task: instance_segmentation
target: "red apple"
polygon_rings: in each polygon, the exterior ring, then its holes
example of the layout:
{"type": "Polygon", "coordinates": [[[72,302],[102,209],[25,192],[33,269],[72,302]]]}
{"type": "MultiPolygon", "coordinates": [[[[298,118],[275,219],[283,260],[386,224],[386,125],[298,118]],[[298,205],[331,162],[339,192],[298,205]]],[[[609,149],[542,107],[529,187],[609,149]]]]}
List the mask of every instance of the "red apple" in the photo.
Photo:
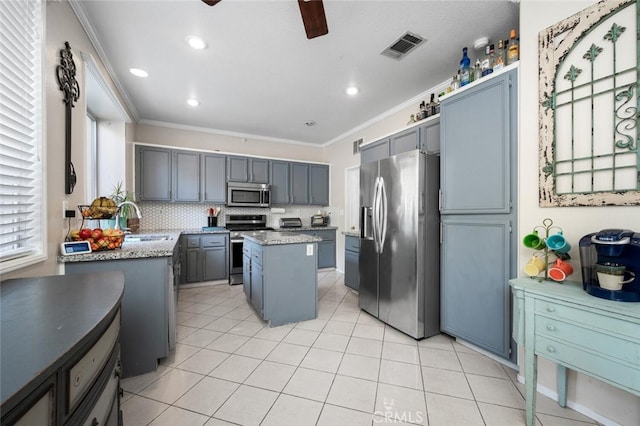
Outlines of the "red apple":
{"type": "Polygon", "coordinates": [[[103,230],[100,228],[96,228],[92,230],[91,237],[95,240],[99,240],[103,235],[103,230]]]}
{"type": "Polygon", "coordinates": [[[92,230],[88,228],[82,228],[79,233],[79,237],[83,239],[84,240],[91,238],[92,232],[92,230]]]}

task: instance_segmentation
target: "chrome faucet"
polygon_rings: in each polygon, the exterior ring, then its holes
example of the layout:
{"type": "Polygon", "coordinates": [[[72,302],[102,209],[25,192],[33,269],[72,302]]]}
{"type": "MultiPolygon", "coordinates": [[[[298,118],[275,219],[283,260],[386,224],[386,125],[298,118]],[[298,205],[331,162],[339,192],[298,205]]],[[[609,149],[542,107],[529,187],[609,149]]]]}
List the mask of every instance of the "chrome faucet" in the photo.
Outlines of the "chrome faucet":
{"type": "Polygon", "coordinates": [[[130,205],[134,207],[136,214],[139,219],[143,217],[142,216],[139,208],[134,202],[130,201],[124,201],[118,204],[117,205],[117,210],[115,220],[115,229],[120,229],[120,207],[124,205],[130,205]]]}

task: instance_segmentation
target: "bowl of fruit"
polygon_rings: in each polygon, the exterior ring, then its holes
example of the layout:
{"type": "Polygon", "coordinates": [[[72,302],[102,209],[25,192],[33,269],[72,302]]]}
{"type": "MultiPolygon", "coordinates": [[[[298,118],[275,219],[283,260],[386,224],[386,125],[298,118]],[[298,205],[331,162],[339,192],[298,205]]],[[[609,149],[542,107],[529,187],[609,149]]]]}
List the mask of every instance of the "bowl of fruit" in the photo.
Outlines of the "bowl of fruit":
{"type": "Polygon", "coordinates": [[[106,229],[96,228],[92,229],[88,228],[83,228],[79,230],[72,230],[70,234],[71,239],[77,241],[89,241],[92,251],[98,251],[113,250],[121,247],[124,240],[124,234],[122,230],[110,228],[106,229]]]}

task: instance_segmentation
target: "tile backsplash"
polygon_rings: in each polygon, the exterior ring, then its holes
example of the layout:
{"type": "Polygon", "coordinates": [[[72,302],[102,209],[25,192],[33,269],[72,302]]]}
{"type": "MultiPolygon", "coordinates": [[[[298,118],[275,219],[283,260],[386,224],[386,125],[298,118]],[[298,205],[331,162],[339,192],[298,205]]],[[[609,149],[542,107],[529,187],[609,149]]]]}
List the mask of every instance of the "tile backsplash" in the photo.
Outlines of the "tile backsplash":
{"type": "Polygon", "coordinates": [[[283,217],[300,217],[304,226],[309,226],[311,217],[319,211],[331,215],[330,226],[338,226],[339,211],[330,207],[299,205],[275,206],[279,210],[284,209],[284,213],[274,213],[271,208],[251,208],[229,207],[218,204],[167,203],[161,202],[138,202],[142,216],[140,223],[140,231],[150,231],[166,229],[197,229],[207,225],[208,211],[210,207],[221,207],[218,217],[218,226],[225,226],[225,214],[266,214],[268,227],[279,227],[279,219],[283,217]]]}

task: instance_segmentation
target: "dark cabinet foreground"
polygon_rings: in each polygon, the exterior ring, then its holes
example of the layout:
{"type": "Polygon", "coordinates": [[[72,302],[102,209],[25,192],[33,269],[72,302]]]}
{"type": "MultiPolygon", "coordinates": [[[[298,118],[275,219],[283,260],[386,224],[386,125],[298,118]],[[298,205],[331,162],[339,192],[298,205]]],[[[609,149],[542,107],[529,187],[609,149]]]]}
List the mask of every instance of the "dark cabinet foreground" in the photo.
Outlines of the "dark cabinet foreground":
{"type": "Polygon", "coordinates": [[[359,290],[359,254],[360,246],[359,248],[360,241],[359,237],[347,235],[345,237],[345,264],[344,281],[345,285],[357,291],[359,290]]]}
{"type": "Polygon", "coordinates": [[[206,281],[228,280],[229,276],[229,234],[225,233],[218,234],[186,234],[181,236],[182,258],[182,262],[185,272],[182,277],[182,283],[190,283],[206,281]]]}

